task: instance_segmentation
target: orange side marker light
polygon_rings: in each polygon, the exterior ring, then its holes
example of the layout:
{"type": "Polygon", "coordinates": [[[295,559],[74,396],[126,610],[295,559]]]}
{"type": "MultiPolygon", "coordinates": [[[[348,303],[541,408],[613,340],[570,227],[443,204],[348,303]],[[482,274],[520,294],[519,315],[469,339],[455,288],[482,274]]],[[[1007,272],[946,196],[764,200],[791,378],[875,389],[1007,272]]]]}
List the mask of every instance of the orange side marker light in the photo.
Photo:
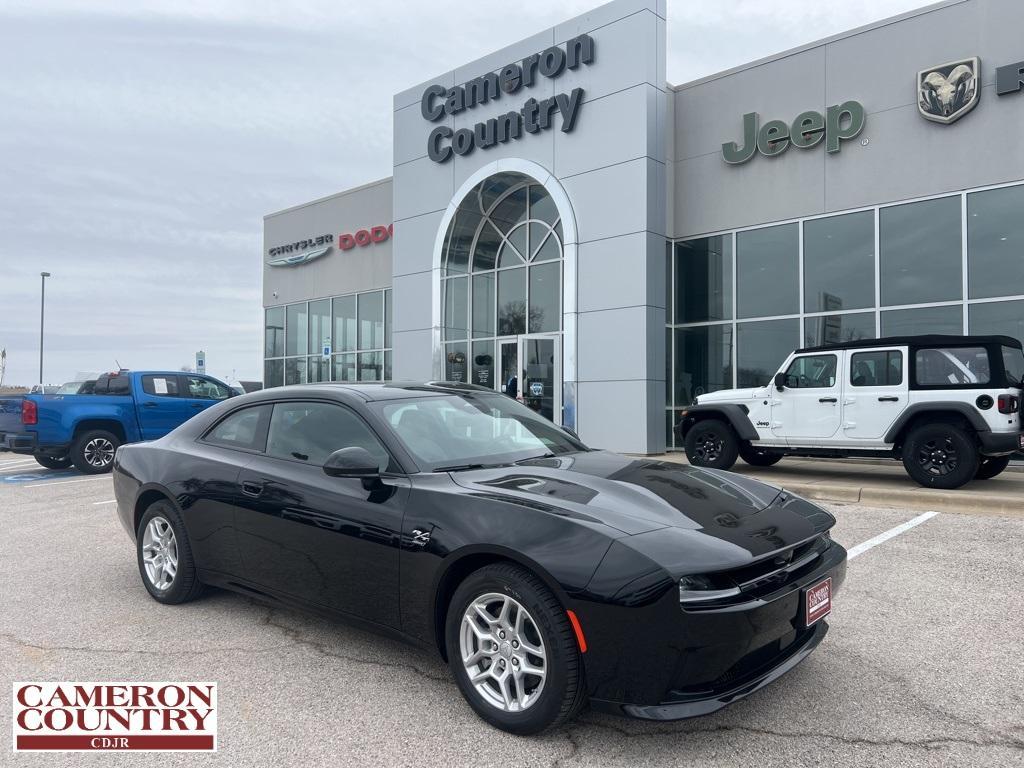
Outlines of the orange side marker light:
{"type": "Polygon", "coordinates": [[[586,653],[587,649],[587,645],[581,625],[575,613],[571,610],[567,610],[567,614],[577,639],[578,645],[581,653],[586,653]]]}

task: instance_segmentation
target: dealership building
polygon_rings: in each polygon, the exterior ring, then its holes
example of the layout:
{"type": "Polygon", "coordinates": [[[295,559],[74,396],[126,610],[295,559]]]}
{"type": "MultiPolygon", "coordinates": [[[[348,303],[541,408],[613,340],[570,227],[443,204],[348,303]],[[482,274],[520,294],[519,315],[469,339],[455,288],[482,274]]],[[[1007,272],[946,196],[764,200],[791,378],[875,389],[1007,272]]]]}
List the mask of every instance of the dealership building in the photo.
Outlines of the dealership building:
{"type": "Polygon", "coordinates": [[[666,83],[666,4],[657,0],[617,0],[394,95],[393,177],[268,215],[264,224],[265,385],[328,381],[431,379],[467,381],[515,394],[547,417],[574,427],[592,445],[642,454],[672,449],[674,413],[705,391],[765,384],[793,348],[877,336],[922,333],[999,333],[1024,338],[1024,49],[1019,0],[949,0],[679,86],[666,83]]]}

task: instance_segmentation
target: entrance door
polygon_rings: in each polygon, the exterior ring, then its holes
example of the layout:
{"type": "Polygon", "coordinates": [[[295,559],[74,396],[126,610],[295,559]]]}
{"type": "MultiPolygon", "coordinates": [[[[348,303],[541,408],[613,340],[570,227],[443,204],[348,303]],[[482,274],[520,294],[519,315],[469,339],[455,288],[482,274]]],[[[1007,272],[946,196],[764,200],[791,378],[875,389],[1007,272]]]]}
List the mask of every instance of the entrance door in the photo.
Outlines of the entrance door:
{"type": "Polygon", "coordinates": [[[519,376],[519,397],[528,407],[557,424],[562,424],[561,396],[562,382],[561,368],[560,337],[556,335],[525,335],[518,338],[519,376]]]}
{"type": "Polygon", "coordinates": [[[497,390],[519,400],[519,344],[518,339],[498,340],[498,368],[494,383],[497,390]]]}

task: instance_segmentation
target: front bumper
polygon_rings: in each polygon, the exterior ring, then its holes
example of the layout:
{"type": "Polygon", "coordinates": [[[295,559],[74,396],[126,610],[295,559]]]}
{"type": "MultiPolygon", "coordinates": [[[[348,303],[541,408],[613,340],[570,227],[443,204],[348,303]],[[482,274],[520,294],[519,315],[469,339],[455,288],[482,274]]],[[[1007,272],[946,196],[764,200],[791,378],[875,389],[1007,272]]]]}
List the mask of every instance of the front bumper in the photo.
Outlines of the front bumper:
{"type": "Polygon", "coordinates": [[[37,447],[37,437],[35,433],[0,432],[0,451],[9,451],[17,453],[24,453],[29,454],[34,453],[37,447]]]}

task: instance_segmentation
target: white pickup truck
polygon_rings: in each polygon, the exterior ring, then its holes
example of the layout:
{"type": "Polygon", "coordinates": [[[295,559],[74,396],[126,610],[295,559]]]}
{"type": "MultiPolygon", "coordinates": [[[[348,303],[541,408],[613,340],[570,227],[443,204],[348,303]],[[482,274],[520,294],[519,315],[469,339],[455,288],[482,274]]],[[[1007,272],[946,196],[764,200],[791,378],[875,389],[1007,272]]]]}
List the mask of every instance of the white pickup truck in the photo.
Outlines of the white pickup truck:
{"type": "Polygon", "coordinates": [[[1024,448],[1020,408],[1024,362],[1021,341],[1006,336],[939,336],[935,335],[873,339],[795,350],[767,386],[702,394],[681,413],[675,431],[692,465],[728,470],[739,457],[751,465],[769,466],[785,456],[850,457],[886,456],[902,461],[908,474],[922,486],[947,489],[958,488],[974,478],[988,479],[1004,471],[1013,453],[1024,448]]]}

